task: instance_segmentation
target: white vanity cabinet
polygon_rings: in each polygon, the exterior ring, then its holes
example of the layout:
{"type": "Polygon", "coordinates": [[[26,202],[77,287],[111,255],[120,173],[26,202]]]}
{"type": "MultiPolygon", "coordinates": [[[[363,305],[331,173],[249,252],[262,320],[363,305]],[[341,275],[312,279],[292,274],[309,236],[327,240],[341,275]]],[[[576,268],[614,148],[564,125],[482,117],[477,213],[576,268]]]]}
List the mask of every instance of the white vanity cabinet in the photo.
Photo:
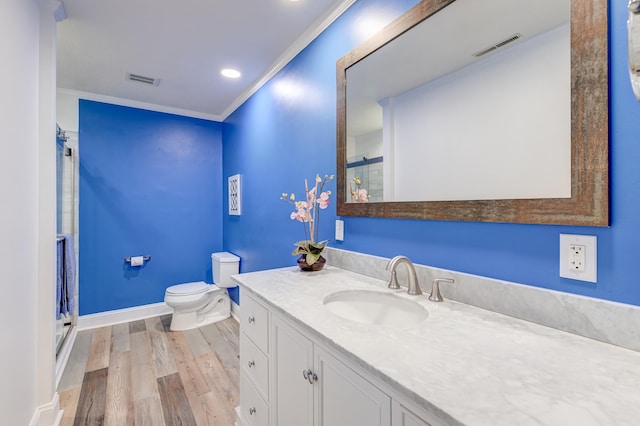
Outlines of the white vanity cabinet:
{"type": "Polygon", "coordinates": [[[319,345],[315,344],[300,331],[277,315],[272,314],[271,330],[273,379],[272,384],[272,392],[274,403],[272,420],[274,425],[281,426],[384,426],[391,424],[391,398],[363,378],[319,345]]]}
{"type": "Polygon", "coordinates": [[[237,426],[436,426],[436,423],[427,423],[415,414],[400,401],[394,390],[372,378],[368,379],[367,373],[347,360],[328,345],[318,342],[316,335],[270,308],[267,302],[259,301],[246,291],[242,299],[240,337],[240,407],[237,426]]]}

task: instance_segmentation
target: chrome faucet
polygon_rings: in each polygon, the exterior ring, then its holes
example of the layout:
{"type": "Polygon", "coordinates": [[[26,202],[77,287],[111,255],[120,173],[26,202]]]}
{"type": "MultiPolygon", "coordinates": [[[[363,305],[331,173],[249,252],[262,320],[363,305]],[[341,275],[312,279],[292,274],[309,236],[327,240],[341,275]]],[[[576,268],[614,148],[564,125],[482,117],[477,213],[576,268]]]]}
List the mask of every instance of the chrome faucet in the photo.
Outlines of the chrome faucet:
{"type": "Polygon", "coordinates": [[[397,256],[391,259],[387,265],[386,270],[391,271],[391,279],[388,287],[392,289],[399,289],[401,288],[397,280],[396,269],[399,264],[405,264],[408,271],[408,294],[413,295],[419,295],[423,294],[419,285],[415,269],[411,261],[406,256],[397,256]]]}

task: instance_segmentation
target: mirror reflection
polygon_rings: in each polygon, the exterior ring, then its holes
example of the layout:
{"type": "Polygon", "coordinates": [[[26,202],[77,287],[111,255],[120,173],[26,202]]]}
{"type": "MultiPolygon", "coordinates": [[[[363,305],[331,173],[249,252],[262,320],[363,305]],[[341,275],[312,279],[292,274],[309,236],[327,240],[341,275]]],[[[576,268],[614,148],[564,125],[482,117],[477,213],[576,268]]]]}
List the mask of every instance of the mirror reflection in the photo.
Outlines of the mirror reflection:
{"type": "Polygon", "coordinates": [[[548,198],[571,198],[571,121],[570,0],[548,0],[533,2],[522,0],[457,0],[402,35],[348,68],[346,74],[347,202],[474,200],[548,198]]]}

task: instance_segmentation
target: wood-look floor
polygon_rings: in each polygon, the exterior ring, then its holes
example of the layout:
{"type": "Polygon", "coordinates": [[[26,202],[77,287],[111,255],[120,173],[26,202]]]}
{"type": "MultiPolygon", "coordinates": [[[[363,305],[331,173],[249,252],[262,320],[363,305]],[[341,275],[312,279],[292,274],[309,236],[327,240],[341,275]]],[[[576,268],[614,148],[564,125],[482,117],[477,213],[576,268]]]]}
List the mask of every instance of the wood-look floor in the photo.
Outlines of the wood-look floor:
{"type": "Polygon", "coordinates": [[[169,330],[171,315],[152,318],[79,332],[58,389],[61,407],[64,411],[61,426],[98,425],[122,426],[127,425],[170,426],[204,425],[231,426],[235,424],[235,408],[239,403],[239,369],[238,322],[232,318],[197,329],[175,332],[169,330]]]}

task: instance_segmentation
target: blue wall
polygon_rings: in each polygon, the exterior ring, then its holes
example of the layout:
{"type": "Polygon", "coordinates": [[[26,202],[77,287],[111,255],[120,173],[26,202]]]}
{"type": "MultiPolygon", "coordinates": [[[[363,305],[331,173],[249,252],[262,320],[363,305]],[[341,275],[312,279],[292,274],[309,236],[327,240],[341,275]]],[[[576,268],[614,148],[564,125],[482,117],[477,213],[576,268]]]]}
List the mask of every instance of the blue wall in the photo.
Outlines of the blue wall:
{"type": "Polygon", "coordinates": [[[159,302],[163,301],[165,289],[172,284],[202,280],[212,282],[210,253],[222,250],[222,135],[220,123],[82,100],[79,106],[80,203],[79,262],[79,306],[81,315],[159,302]],[[142,267],[132,267],[123,262],[124,256],[151,255],[151,260],[142,267]]]}
{"type": "MultiPolygon", "coordinates": [[[[619,1],[610,3],[610,149],[611,227],[605,228],[401,220],[345,217],[345,242],[331,242],[334,247],[389,257],[403,253],[419,263],[610,300],[640,305],[637,265],[640,251],[635,239],[640,235],[640,166],[640,107],[633,97],[628,80],[626,48],[626,2],[619,1]],[[559,237],[561,233],[596,235],[598,239],[598,283],[594,284],[559,277],[559,237]]],[[[242,257],[242,272],[295,264],[289,255],[291,244],[302,237],[300,225],[289,220],[289,207],[277,199],[282,192],[300,191],[302,180],[316,174],[335,173],[335,61],[363,41],[354,31],[369,16],[391,20],[418,2],[413,0],[359,0],[327,30],[231,116],[224,124],[224,175],[243,174],[243,215],[239,217],[224,216],[224,247],[242,257]]],[[[334,204],[323,217],[322,230],[326,238],[333,238],[335,211],[334,204]]]]}
{"type": "MultiPolygon", "coordinates": [[[[225,177],[239,173],[243,175],[242,216],[232,217],[224,216],[224,248],[242,257],[241,272],[295,265],[295,258],[290,255],[296,241],[305,239],[301,223],[289,219],[292,207],[279,199],[282,193],[295,193],[298,198],[304,196],[304,178],[312,182],[316,175],[335,174],[336,154],[335,147],[336,139],[335,120],[336,114],[335,61],[372,34],[362,35],[351,28],[354,21],[366,17],[379,21],[389,22],[418,1],[396,1],[375,0],[356,3],[337,21],[314,41],[226,120],[223,130],[223,152],[225,177]]],[[[335,197],[331,206],[322,212],[319,239],[333,239],[335,216],[335,197]]],[[[335,192],[335,180],[325,188],[335,192]]]]}

